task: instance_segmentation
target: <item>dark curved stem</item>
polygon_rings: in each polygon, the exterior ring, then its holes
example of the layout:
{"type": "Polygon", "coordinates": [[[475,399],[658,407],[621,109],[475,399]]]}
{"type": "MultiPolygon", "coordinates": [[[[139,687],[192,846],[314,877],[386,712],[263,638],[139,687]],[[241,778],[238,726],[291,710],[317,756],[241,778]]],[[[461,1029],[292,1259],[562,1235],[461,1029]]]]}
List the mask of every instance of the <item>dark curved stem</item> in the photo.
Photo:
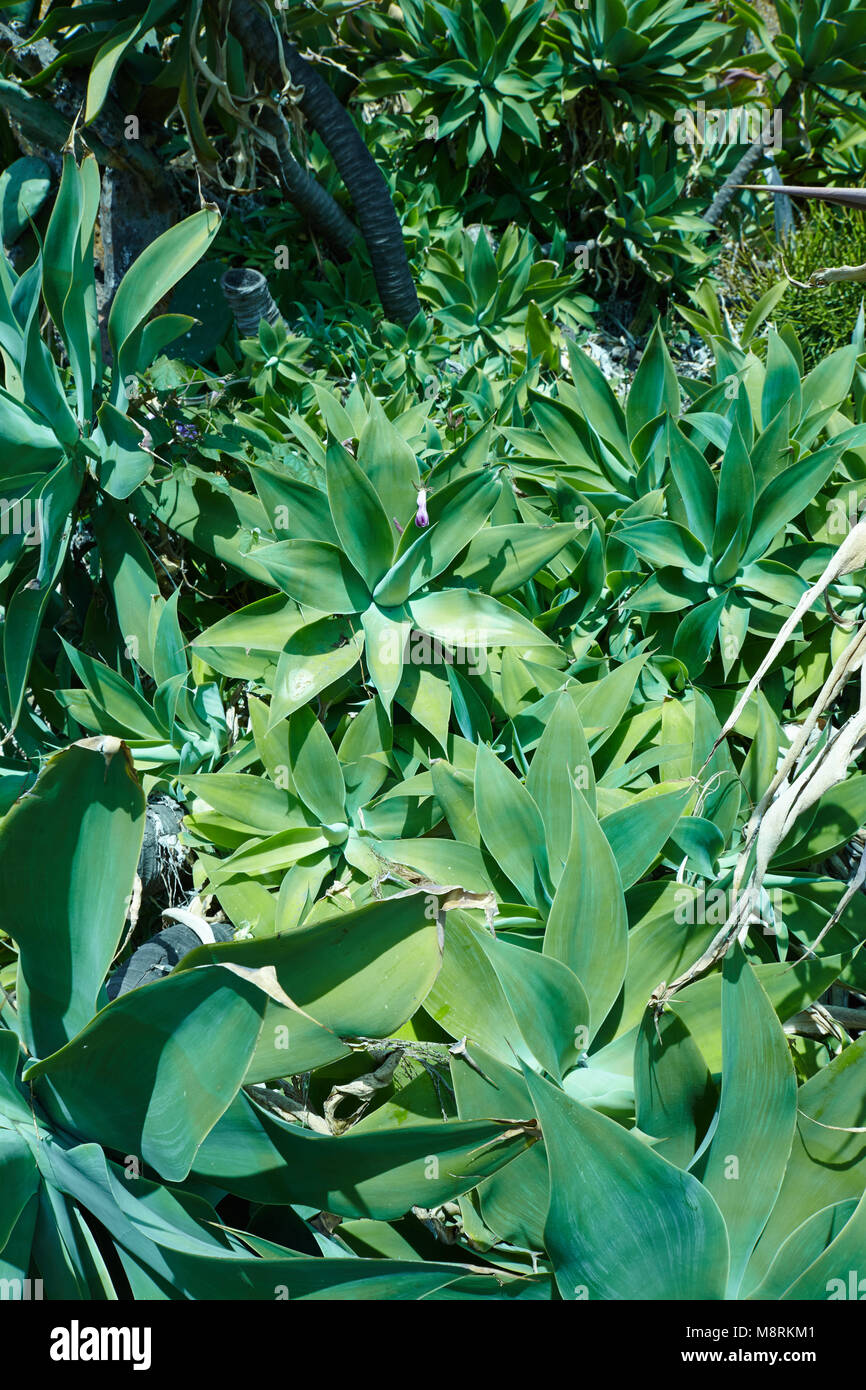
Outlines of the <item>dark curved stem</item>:
{"type": "Polygon", "coordinates": [[[336,250],[347,253],[359,236],[359,231],[331,196],[293,156],[284,121],[274,112],[266,109],[261,112],[260,125],[275,139],[283,184],[291,201],[314,230],[324,236],[336,250]]]}
{"type": "Polygon", "coordinates": [[[258,333],[260,321],[264,319],[268,324],[273,324],[281,317],[278,307],[271,295],[266,277],[259,271],[249,267],[231,268],[223,275],[220,283],[225,298],[234,315],[238,330],[242,337],[254,337],[258,333]]]}
{"type": "Polygon", "coordinates": [[[748,149],[725,180],[709,206],[703,214],[703,220],[715,226],[719,222],[738,189],[761,159],[766,149],[763,140],[759,138],[748,149]]]}
{"type": "MultiPolygon", "coordinates": [[[[322,139],[335,162],[356,209],[361,230],[368,249],[381,302],[387,319],[406,325],[420,310],[400,227],[386,181],[345,108],[315,70],[285,39],[281,39],[285,64],[293,84],[305,90],[299,106],[303,114],[322,139]]],[[[283,80],[273,29],[266,16],[253,0],[232,0],[229,25],[249,56],[277,88],[282,88],[283,80]]]]}
{"type": "MultiPolygon", "coordinates": [[[[703,214],[703,220],[716,226],[736,193],[739,185],[745,182],[748,176],[760,160],[767,149],[762,136],[752,143],[725,180],[709,206],[703,214]]],[[[783,96],[780,107],[783,121],[787,117],[800,90],[799,82],[792,82],[783,96]]]]}

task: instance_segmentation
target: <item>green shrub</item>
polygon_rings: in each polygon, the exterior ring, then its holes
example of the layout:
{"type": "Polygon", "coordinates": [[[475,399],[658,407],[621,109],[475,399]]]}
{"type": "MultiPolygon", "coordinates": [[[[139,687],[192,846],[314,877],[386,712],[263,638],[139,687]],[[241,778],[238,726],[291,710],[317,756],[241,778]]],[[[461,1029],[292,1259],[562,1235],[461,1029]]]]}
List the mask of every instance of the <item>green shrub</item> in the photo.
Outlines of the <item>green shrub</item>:
{"type": "MultiPolygon", "coordinates": [[[[79,81],[87,136],[110,163],[116,111],[162,112],[162,133],[120,147],[139,171],[173,159],[172,196],[193,198],[192,165],[231,210],[224,220],[207,204],[146,247],[101,309],[93,260],[101,187],[96,158],[66,152],[58,190],[5,128],[0,306],[0,1282],[42,1279],[46,1299],[831,1300],[846,1296],[866,1235],[866,904],[858,879],[866,814],[862,658],[866,632],[866,315],[820,291],[788,296],[771,254],[755,249],[732,294],[699,211],[735,154],[674,149],[666,123],[697,99],[787,101],[785,172],[799,168],[804,130],[844,168],[857,145],[863,17],[848,0],[782,5],[775,38],[754,7],[604,0],[568,12],[538,3],[411,4],[398,17],[384,6],[278,7],[273,21],[324,61],[281,53],[300,82],[286,84],[265,12],[233,5],[227,28],[199,6],[49,7],[42,26],[58,61],[23,85],[17,50],[6,55],[0,98],[34,137],[53,130],[79,81]],[[683,372],[661,326],[622,332],[628,390],[614,394],[593,317],[626,287],[646,321],[661,289],[710,351],[706,370],[683,372]],[[239,338],[215,287],[226,261],[265,273],[283,318],[239,338]],[[262,184],[278,174],[344,231],[330,149],[363,222],[325,251],[308,202],[287,211],[262,184]],[[383,320],[383,254],[409,283],[408,311],[383,320]],[[153,835],[169,798],[174,876],[153,873],[153,835]],[[254,75],[235,27],[244,16],[263,35],[254,75]],[[284,147],[260,138],[278,109],[287,117],[284,147]]],[[[818,211],[784,253],[797,279],[826,261],[864,259],[859,222],[818,211]]]]}
{"type": "MultiPolygon", "coordinates": [[[[866,259],[866,224],[860,211],[811,203],[807,214],[797,221],[794,235],[780,247],[767,236],[746,244],[737,256],[729,273],[733,292],[732,309],[745,316],[772,286],[785,278],[786,267],[790,277],[805,286],[814,272],[827,266],[863,264],[866,259]]],[[[862,286],[855,283],[836,283],[821,291],[789,284],[776,312],[778,326],[789,325],[800,341],[806,366],[812,367],[853,333],[863,298],[862,286]]]]}

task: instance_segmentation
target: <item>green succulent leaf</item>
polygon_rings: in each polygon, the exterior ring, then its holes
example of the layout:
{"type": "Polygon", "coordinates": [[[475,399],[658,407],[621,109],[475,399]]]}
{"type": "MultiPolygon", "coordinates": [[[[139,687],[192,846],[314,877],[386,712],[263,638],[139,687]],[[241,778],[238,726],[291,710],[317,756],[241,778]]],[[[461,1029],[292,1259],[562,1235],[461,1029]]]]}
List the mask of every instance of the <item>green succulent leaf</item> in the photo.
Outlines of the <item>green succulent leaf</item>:
{"type": "Polygon", "coordinates": [[[396,538],[396,529],[385,513],[376,490],[351,454],[339,446],[332,446],[327,452],[326,471],[328,497],[334,524],[341,545],[348,559],[365,581],[371,593],[375,591],[379,582],[390,567],[396,538]]]}
{"type": "Polygon", "coordinates": [[[74,745],[51,758],[31,789],[0,824],[0,876],[3,928],[17,944],[19,953],[18,1006],[24,1040],[33,1056],[46,1057],[80,1032],[95,1012],[103,982],[121,937],[144,829],[144,798],[134,774],[126,747],[113,738],[97,738],[74,745]]]}
{"type": "Polygon", "coordinates": [[[530,793],[485,744],[481,744],[477,752],[474,789],[476,813],[482,838],[494,860],[518,889],[527,902],[540,907],[546,903],[550,889],[544,825],[538,808],[530,793]]]}
{"type": "Polygon", "coordinates": [[[352,1217],[393,1220],[427,1199],[439,1204],[452,1200],[525,1150],[536,1136],[522,1124],[491,1120],[412,1125],[366,1133],[356,1132],[337,1138],[316,1134],[282,1123],[240,1096],[198,1150],[196,1172],[210,1182],[251,1200],[279,1204],[299,1204],[352,1217]]]}
{"type": "Polygon", "coordinates": [[[774,1205],[786,1169],[796,1121],[796,1076],[785,1036],[771,1004],[741,951],[735,949],[725,958],[722,991],[723,1071],[719,1111],[709,1147],[693,1167],[716,1201],[725,1219],[731,1250],[728,1296],[735,1296],[752,1251],[774,1205]],[[751,1180],[740,1180],[751,1170],[751,1180]]]}
{"type": "Polygon", "coordinates": [[[343,551],[328,542],[300,539],[276,543],[259,551],[257,558],[283,590],[299,603],[321,614],[334,613],[362,613],[370,606],[370,591],[343,551]]]}
{"type": "Polygon", "coordinates": [[[617,998],[625,976],[628,953],[628,926],[621,879],[613,852],[598,821],[583,797],[575,797],[569,853],[550,908],[544,939],[544,952],[568,965],[583,985],[590,1003],[592,1034],[597,1031],[617,998]]]}
{"type": "Polygon", "coordinates": [[[260,1033],[264,1008],[263,997],[255,987],[222,970],[190,972],[130,991],[118,997],[58,1051],[31,1066],[24,1077],[33,1084],[44,1108],[56,1121],[85,1138],[96,1132],[109,1147],[139,1156],[167,1181],[182,1181],[188,1174],[198,1145],[233,1100],[242,1081],[260,1033]],[[211,1044],[217,1026],[225,1045],[215,1057],[211,1044]]]}
{"type": "Polygon", "coordinates": [[[550,1192],[544,1239],[563,1299],[723,1299],[728,1265],[728,1246],[724,1220],[711,1196],[694,1177],[671,1164],[609,1118],[595,1112],[524,1068],[526,1083],[540,1123],[550,1170],[550,1192]]]}

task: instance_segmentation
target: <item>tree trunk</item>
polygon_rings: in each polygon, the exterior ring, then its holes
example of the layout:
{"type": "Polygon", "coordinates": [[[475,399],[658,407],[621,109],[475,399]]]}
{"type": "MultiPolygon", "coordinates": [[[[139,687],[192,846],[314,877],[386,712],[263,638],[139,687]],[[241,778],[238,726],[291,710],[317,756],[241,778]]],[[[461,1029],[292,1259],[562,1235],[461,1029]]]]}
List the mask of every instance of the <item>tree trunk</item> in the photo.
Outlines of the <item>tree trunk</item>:
{"type": "Polygon", "coordinates": [[[305,218],[313,230],[326,238],[334,250],[346,255],[359,236],[358,230],[331,196],[293,156],[284,121],[274,112],[264,107],[260,117],[260,126],[273,137],[276,145],[283,185],[292,202],[305,218]]]}
{"type": "MultiPolygon", "coordinates": [[[[331,153],[354,205],[368,250],[384,312],[389,320],[406,325],[418,314],[420,308],[404,245],[400,224],[385,180],[351,118],[328,85],[284,38],[282,55],[293,84],[305,88],[299,108],[331,153]]],[[[249,56],[277,88],[282,88],[283,79],[272,26],[253,0],[232,0],[229,25],[249,56]]]]}
{"type": "Polygon", "coordinates": [[[220,281],[224,296],[233,313],[238,330],[242,338],[252,338],[258,334],[260,321],[264,318],[268,324],[274,324],[281,316],[278,308],[271,295],[267,280],[261,272],[249,267],[241,267],[227,270],[220,281]]]}
{"type": "Polygon", "coordinates": [[[764,155],[766,147],[762,138],[758,138],[748,149],[728,176],[702,216],[704,221],[715,226],[719,222],[731,201],[745,180],[764,155]]]}
{"type": "MultiPolygon", "coordinates": [[[[702,215],[704,220],[716,226],[739,188],[758,163],[767,147],[762,136],[752,143],[726,179],[708,207],[702,215]]],[[[800,84],[793,80],[782,98],[780,107],[783,122],[792,108],[800,89],[800,84]]]]}

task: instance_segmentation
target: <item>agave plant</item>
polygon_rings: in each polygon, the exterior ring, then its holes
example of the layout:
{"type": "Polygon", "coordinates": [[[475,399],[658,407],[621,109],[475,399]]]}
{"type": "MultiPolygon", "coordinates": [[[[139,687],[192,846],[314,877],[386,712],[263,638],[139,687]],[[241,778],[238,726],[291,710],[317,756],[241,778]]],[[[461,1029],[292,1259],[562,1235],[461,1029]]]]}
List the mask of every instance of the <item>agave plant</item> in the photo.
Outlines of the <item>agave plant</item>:
{"type": "Polygon", "coordinates": [[[785,0],[778,8],[779,33],[771,37],[764,22],[754,13],[746,15],[746,5],[736,4],[735,9],[740,19],[758,30],[765,46],[791,78],[819,87],[830,87],[842,92],[859,92],[865,87],[862,59],[866,51],[866,29],[861,8],[851,0],[785,0]]]}
{"type": "MultiPolygon", "coordinates": [[[[563,1298],[688,1298],[834,1298],[862,1237],[866,1152],[859,1120],[864,1046],[853,1042],[799,1085],[784,1023],[850,966],[866,924],[862,904],[811,962],[774,960],[755,940],[725,956],[722,972],[688,983],[660,1012],[658,975],[668,979],[714,940],[730,899],[725,871],[714,864],[738,820],[739,778],[732,769],[724,791],[697,816],[686,814],[695,783],[656,784],[604,813],[630,778],[639,783],[651,765],[641,754],[605,753],[614,689],[610,676],[595,688],[571,684],[513,719],[512,749],[533,751],[523,783],[489,750],[479,746],[474,781],[452,769],[434,767],[434,786],[461,843],[452,855],[437,840],[388,845],[389,857],[427,872],[457,868],[480,889],[486,868],[507,873],[511,886],[494,889],[502,916],[494,939],[466,909],[448,913],[443,968],[424,1008],[454,1038],[470,1030],[481,1073],[454,1073],[459,1111],[466,1118],[488,1114],[494,1095],[513,1109],[529,1103],[539,1120],[545,1141],[460,1201],[464,1228],[478,1238],[544,1252],[563,1298]],[[664,882],[651,875],[659,854],[670,864],[683,851],[694,876],[664,882]],[[645,1230],[658,1230],[664,1258],[642,1244],[645,1230]]],[[[809,902],[806,878],[794,870],[845,833],[839,818],[846,787],[828,795],[819,820],[778,854],[776,905],[764,910],[764,930],[784,953],[792,939],[813,943],[840,891],[828,881],[809,902]]],[[[706,759],[721,731],[704,696],[695,696],[693,730],[657,709],[633,708],[635,734],[656,718],[666,724],[665,745],[676,765],[673,739],[685,737],[686,768],[706,770],[705,798],[723,766],[706,759]]],[[[759,794],[768,751],[763,726],[743,777],[759,794]]],[[[617,690],[619,727],[637,672],[617,690]]]]}
{"type": "MultiPolygon", "coordinates": [[[[393,746],[381,703],[375,697],[355,712],[337,750],[308,705],[269,730],[266,706],[249,702],[255,750],[268,775],[265,779],[227,770],[179,778],[195,800],[185,822],[187,838],[198,849],[197,862],[207,876],[207,885],[230,913],[241,913],[257,934],[283,930],[306,920],[318,901],[336,883],[355,900],[369,901],[372,884],[383,875],[382,842],[405,835],[426,835],[442,817],[433,799],[430,772],[414,771],[418,758],[403,767],[393,746]],[[218,860],[211,856],[216,848],[230,851],[218,860]]],[[[243,750],[238,748],[234,761],[241,762],[243,750]]]]}
{"type": "Polygon", "coordinates": [[[558,81],[561,69],[555,54],[538,54],[546,10],[545,0],[515,0],[508,6],[500,0],[483,0],[479,5],[464,0],[456,7],[423,0],[413,0],[400,11],[406,28],[396,31],[390,22],[381,26],[388,38],[411,58],[381,63],[366,76],[363,89],[371,96],[405,90],[407,73],[423,95],[413,112],[416,119],[431,117],[434,139],[456,138],[471,168],[488,152],[495,157],[501,148],[516,158],[527,143],[536,147],[542,142],[538,114],[558,81]]]}
{"type": "Polygon", "coordinates": [[[103,662],[65,645],[71,669],[81,682],[81,687],[55,690],[57,700],[82,727],[124,739],[137,767],[147,771],[150,789],[159,781],[196,768],[210,768],[226,754],[231,735],[229,720],[217,682],[193,681],[185,642],[177,617],[177,591],[168,602],[144,588],[138,595],[143,607],[151,598],[151,641],[145,644],[135,637],[129,655],[153,682],[152,700],[148,700],[139,688],[103,662]]]}
{"type": "MultiPolygon", "coordinates": [[[[666,1016],[657,1035],[650,1016],[638,1028],[634,1043],[634,1131],[590,1105],[564,1081],[561,1087],[523,1062],[521,1070],[480,1053],[487,1080],[461,1076],[456,1087],[462,1116],[484,1113],[493,1084],[514,1103],[529,1099],[542,1127],[545,1146],[521,1158],[477,1189],[476,1211],[490,1232],[547,1251],[562,1299],[732,1299],[824,1299],[846,1289],[864,1236],[864,1143],[858,1127],[864,1048],[852,1043],[835,1062],[798,1088],[784,1031],[757,971],[737,952],[726,963],[721,989],[722,1025],[713,1055],[724,1067],[721,1093],[715,1091],[706,1054],[685,1022],[686,1009],[666,1016]]],[[[576,1074],[592,1080],[592,1068],[576,1074]]]]}
{"type": "MultiPolygon", "coordinates": [[[[0,714],[0,1294],[41,1279],[46,1299],[825,1300],[856,1295],[866,1219],[864,882],[866,571],[866,329],[809,370],[774,283],[749,310],[699,275],[713,253],[660,127],[700,94],[736,105],[758,80],[787,120],[780,170],[810,194],[814,162],[791,169],[800,133],[820,152],[839,135],[856,152],[858,19],[850,3],[781,4],[778,37],[751,6],[597,0],[559,12],[540,0],[447,5],[408,0],[401,14],[344,0],[313,7],[181,7],[42,7],[40,37],[57,47],[7,51],[0,94],[15,142],[80,90],[93,150],[120,163],[112,89],[173,142],[126,141],[138,171],[170,148],[180,188],[193,167],[219,182],[233,153],[232,235],[215,246],[212,209],[174,228],[131,267],[104,325],[96,318],[92,236],[102,192],[92,159],[67,156],[53,211],[42,166],[26,160],[1,179],[0,426],[7,480],[0,509],[0,578],[6,687],[0,714]],[[371,246],[371,263],[279,254],[282,321],[227,334],[213,315],[148,318],[164,295],[197,307],[222,270],[200,252],[244,260],[262,151],[349,251],[355,234],[333,198],[323,141],[295,159],[293,107],[333,144],[371,246]],[[661,283],[693,291],[681,315],[710,351],[681,369],[665,323],[610,355],[631,385],[616,394],[577,267],[619,319],[619,286],[644,276],[639,325],[661,283]],[[154,885],[148,832],[169,795],[182,874],[154,885]],[[304,38],[355,105],[356,124],[283,32],[304,38]],[[397,310],[385,324],[368,308],[370,268],[397,310]],[[421,317],[394,218],[392,196],[418,265],[421,317]]],[[[266,201],[250,253],[264,276],[297,217],[266,201]]],[[[118,242],[118,179],[111,175],[100,234],[118,242]]]]}
{"type": "MultiPolygon", "coordinates": [[[[550,1297],[549,1269],[563,1297],[685,1297],[822,1298],[844,1278],[861,1238],[864,1143],[858,1126],[864,1047],[854,1043],[799,1087],[781,1021],[840,972],[842,957],[822,954],[816,966],[749,963],[739,951],[728,956],[723,974],[685,988],[656,1024],[644,1007],[655,972],[696,954],[715,927],[678,911],[677,897],[700,903],[700,890],[647,884],[623,897],[623,867],[641,836],[606,832],[592,811],[602,787],[562,774],[563,739],[576,759],[586,757],[580,716],[569,698],[561,697],[537,744],[524,791],[491,752],[479,753],[475,804],[486,841],[509,850],[509,872],[532,887],[553,873],[560,881],[547,922],[521,928],[544,933],[541,953],[504,928],[491,938],[469,904],[447,910],[442,960],[438,905],[447,908],[446,888],[399,890],[359,911],[338,911],[280,936],[199,946],[166,977],[105,1002],[104,982],[120,936],[142,831],[143,801],[122,743],[93,739],[57,755],[0,830],[4,923],[19,947],[13,993],[2,1009],[3,1268],[6,1279],[43,1279],[49,1297],[112,1297],[122,1287],[101,1254],[107,1239],[135,1297],[214,1297],[334,1296],[347,1279],[371,1296],[417,1297],[473,1279],[487,1296],[513,1279],[512,1295],[550,1297]],[[458,1201],[473,1264],[396,1259],[387,1226],[411,1207],[458,1201]],[[276,1208],[326,1209],[342,1220],[314,1259],[304,1216],[295,1221],[297,1248],[237,1230],[220,1220],[221,1193],[276,1208]],[[453,1047],[392,1038],[420,1004],[455,1037],[472,1017],[472,1071],[453,1047]],[[328,1096],[324,1110],[381,1091],[375,1112],[332,1134],[315,1104],[328,1096]],[[374,1038],[387,1038],[392,1064],[347,1085],[338,1065],[359,1052],[375,1053],[374,1038]],[[459,1117],[434,1118],[429,1066],[450,1063],[459,1117]],[[513,819],[527,827],[530,804],[543,809],[542,843],[532,852],[511,834],[513,819]],[[273,1081],[311,1071],[314,1098],[303,1103],[273,1081]],[[650,1257],[637,1233],[658,1226],[676,1240],[650,1257]],[[582,926],[602,913],[616,952],[582,926]],[[732,1154],[750,1183],[728,1182],[732,1154]],[[410,1075],[396,1085],[393,1061],[403,1058],[410,1075]],[[532,1252],[538,1274],[520,1266],[520,1251],[532,1252]],[[613,1241],[624,1257],[612,1265],[603,1255],[613,1241]],[[208,1200],[194,1192],[195,1175],[208,1181],[208,1200]],[[545,1142],[530,1148],[535,1114],[545,1142]],[[65,949],[45,952],[46,929],[65,949]],[[491,1122],[491,1108],[520,1118],[491,1122]]],[[[611,699],[600,692],[587,731],[611,699]]]]}
{"type": "MultiPolygon", "coordinates": [[[[651,864],[635,862],[646,837],[635,827],[622,841],[586,809],[604,782],[587,776],[585,744],[553,720],[574,718],[562,695],[555,716],[530,709],[514,720],[514,754],[532,729],[544,729],[526,779],[527,789],[546,738],[579,759],[580,783],[543,759],[537,787],[544,790],[543,830],[572,826],[571,847],[543,931],[542,953],[571,961],[589,1002],[590,1025],[579,1034],[588,1051],[557,1080],[549,1060],[546,1079],[524,1053],[518,1068],[501,1043],[502,1000],[480,1011],[484,1086],[531,1097],[544,1134],[544,1150],[479,1189],[472,1208],[490,1235],[545,1248],[563,1298],[630,1297],[686,1298],[699,1288],[706,1299],[848,1298],[848,1270],[862,1236],[864,1147],[855,1085],[835,1088],[846,1067],[862,1067],[863,1044],[843,1041],[837,1057],[799,1082],[783,1020],[854,963],[864,927],[862,902],[826,883],[808,906],[805,876],[790,874],[842,841],[866,807],[862,800],[848,820],[840,808],[849,795],[863,797],[858,777],[821,796],[814,821],[805,797],[798,817],[796,784],[788,790],[783,771],[806,745],[802,729],[774,774],[781,739],[764,701],[742,777],[756,801],[732,882],[749,862],[750,836],[779,786],[791,809],[791,835],[777,816],[762,863],[778,866],[782,901],[751,918],[764,925],[764,947],[743,922],[747,956],[733,942],[730,877],[710,859],[701,867],[696,817],[677,829],[695,877],[635,882],[651,864]],[[657,1227],[675,1238],[671,1257],[647,1264],[642,1232],[657,1227]],[[647,967],[670,979],[683,955],[694,962],[671,986],[657,984],[646,1003],[647,967]],[[818,946],[818,954],[784,960],[794,939],[818,946]],[[606,951],[595,955],[600,933],[584,928],[604,915],[606,951]],[[586,1166],[599,1151],[607,1159],[587,1186],[586,1166]],[[706,884],[722,901],[720,914],[706,911],[706,884]],[[721,974],[702,974],[720,957],[715,947],[726,938],[721,974]],[[819,900],[837,903],[833,913],[814,912],[819,900]],[[846,932],[827,939],[850,909],[846,932]],[[628,1267],[607,1261],[612,1244],[628,1267]],[[631,1112],[635,1128],[626,1140],[621,1131],[631,1112]],[[841,1176],[824,1184],[824,1163],[841,1176]],[[631,883],[617,912],[618,888],[631,883]]],[[[672,702],[660,710],[665,746],[684,734],[704,798],[718,779],[720,746],[783,644],[781,635],[721,729],[705,696],[695,693],[693,731],[672,702]]],[[[478,979],[478,1000],[491,997],[480,961],[461,940],[453,946],[449,971],[449,923],[444,966],[430,1005],[446,1029],[462,1021],[454,1005],[469,978],[478,979]]],[[[502,847],[533,844],[528,802],[498,792],[496,805],[509,808],[494,827],[502,847]]],[[[481,1084],[456,1085],[462,1114],[485,1104],[481,1084]]],[[[833,752],[835,732],[806,758],[804,776],[833,752]]],[[[737,822],[737,777],[733,807],[717,801],[713,821],[737,822]]],[[[863,541],[853,535],[834,564],[842,569],[863,541]]],[[[652,710],[633,713],[635,733],[652,710]]],[[[620,813],[635,815],[640,796],[620,813]]],[[[658,827],[660,806],[647,820],[658,827]]],[[[857,714],[843,728],[859,729],[857,714]]],[[[539,929],[522,920],[521,933],[539,929]]]]}
{"type": "MultiPolygon", "coordinates": [[[[709,334],[717,354],[717,382],[683,405],[681,388],[658,330],[652,336],[623,411],[598,369],[579,350],[570,352],[574,388],[560,381],[555,401],[542,391],[531,394],[531,409],[547,445],[528,440],[526,431],[505,430],[508,437],[543,461],[522,458],[520,472],[529,477],[545,476],[544,456],[557,458],[556,476],[566,467],[574,489],[572,507],[593,516],[604,539],[608,585],[615,594],[628,593],[627,607],[633,614],[685,614],[683,621],[660,619],[645,626],[693,679],[702,672],[717,641],[726,678],[736,666],[749,631],[772,636],[808,587],[805,577],[784,563],[788,527],[800,517],[798,565],[809,574],[821,551],[801,517],[847,455],[853,461],[864,442],[863,428],[837,413],[852,384],[858,353],[856,345],[837,351],[804,378],[788,344],[770,329],[766,364],[720,335],[709,334]],[[651,565],[652,573],[639,587],[633,587],[635,555],[651,565]]],[[[747,342],[762,312],[769,312],[772,300],[759,308],[744,332],[747,342]]]]}
{"type": "MultiPolygon", "coordinates": [[[[629,262],[638,265],[657,283],[676,281],[686,286],[711,263],[713,252],[704,245],[707,225],[699,214],[697,201],[686,197],[686,174],[671,155],[670,146],[643,133],[635,146],[619,144],[613,154],[586,167],[582,174],[588,184],[604,201],[605,224],[597,237],[599,246],[614,248],[620,257],[624,250],[629,262]]],[[[630,272],[619,262],[616,271],[627,276],[630,272]]]]}
{"type": "Polygon", "coordinates": [[[474,240],[464,231],[459,249],[436,248],[429,254],[420,292],[435,310],[436,316],[452,338],[463,341],[472,353],[486,352],[499,358],[525,346],[533,322],[542,322],[544,312],[556,304],[558,314],[571,324],[589,326],[592,301],[576,291],[581,275],[557,275],[554,261],[536,259],[534,239],[526,232],[521,237],[515,225],[510,226],[494,252],[484,228],[474,240]]]}
{"type": "MultiPolygon", "coordinates": [[[[523,583],[576,536],[572,525],[522,528],[518,536],[509,526],[485,526],[505,495],[501,469],[475,466],[468,451],[446,458],[422,480],[413,451],[381,419],[379,429],[364,434],[357,458],[336,442],[326,449],[324,491],[259,466],[252,473],[273,534],[289,534],[289,539],[257,546],[252,553],[258,566],[300,607],[300,619],[282,631],[271,712],[272,723],[293,711],[354,667],[361,655],[387,713],[395,699],[413,712],[415,700],[426,699],[410,666],[430,666],[422,651],[420,664],[410,648],[413,632],[461,653],[466,664],[481,665],[488,648],[549,648],[549,640],[516,607],[507,607],[492,595],[523,583]]],[[[215,630],[202,638],[210,646],[219,647],[221,634],[215,630]]],[[[243,612],[230,621],[236,629],[243,623],[243,612]]],[[[454,665],[441,662],[451,678],[454,665]]]]}
{"type": "MultiPolygon", "coordinates": [[[[379,1126],[372,1139],[357,1129],[341,1138],[289,1123],[290,1103],[276,1109],[266,1079],[329,1066],[351,1055],[355,1040],[388,1036],[413,1014],[435,980],[440,960],[437,900],[417,891],[396,893],[351,918],[343,914],[268,942],[230,942],[187,954],[172,974],[106,1001],[104,982],[120,940],[143,829],[144,800],[123,743],[106,737],[77,744],[50,760],[30,796],[8,815],[0,833],[0,878],[4,887],[3,927],[19,947],[13,1002],[5,995],[2,1022],[0,1262],[5,1278],[42,1278],[48,1298],[116,1297],[117,1275],[108,1270],[85,1213],[111,1245],[135,1297],[162,1298],[180,1284],[193,1296],[280,1297],[336,1288],[346,1276],[340,1255],[291,1267],[299,1251],[244,1238],[222,1223],[213,1204],[220,1190],[272,1205],[320,1206],[352,1218],[391,1220],[414,1205],[450,1201],[521,1151],[535,1138],[532,1123],[440,1119],[435,1141],[428,1122],[379,1126]],[[210,1201],[183,1185],[191,1171],[208,1178],[210,1201]]],[[[466,1275],[466,1265],[446,1266],[445,1283],[466,1275]]],[[[363,1260],[353,1278],[379,1277],[363,1260]]],[[[425,1275],[418,1294],[438,1281],[425,1275]]],[[[389,1278],[405,1273],[399,1260],[389,1278]]]]}
{"type": "Polygon", "coordinates": [[[720,62],[726,52],[736,51],[736,30],[715,19],[715,7],[709,3],[693,4],[678,0],[588,0],[587,4],[557,13],[548,30],[561,56],[567,79],[566,90],[578,96],[583,89],[599,91],[608,120],[613,119],[612,102],[623,104],[640,122],[653,110],[670,120],[686,100],[700,94],[703,72],[720,62]]]}

